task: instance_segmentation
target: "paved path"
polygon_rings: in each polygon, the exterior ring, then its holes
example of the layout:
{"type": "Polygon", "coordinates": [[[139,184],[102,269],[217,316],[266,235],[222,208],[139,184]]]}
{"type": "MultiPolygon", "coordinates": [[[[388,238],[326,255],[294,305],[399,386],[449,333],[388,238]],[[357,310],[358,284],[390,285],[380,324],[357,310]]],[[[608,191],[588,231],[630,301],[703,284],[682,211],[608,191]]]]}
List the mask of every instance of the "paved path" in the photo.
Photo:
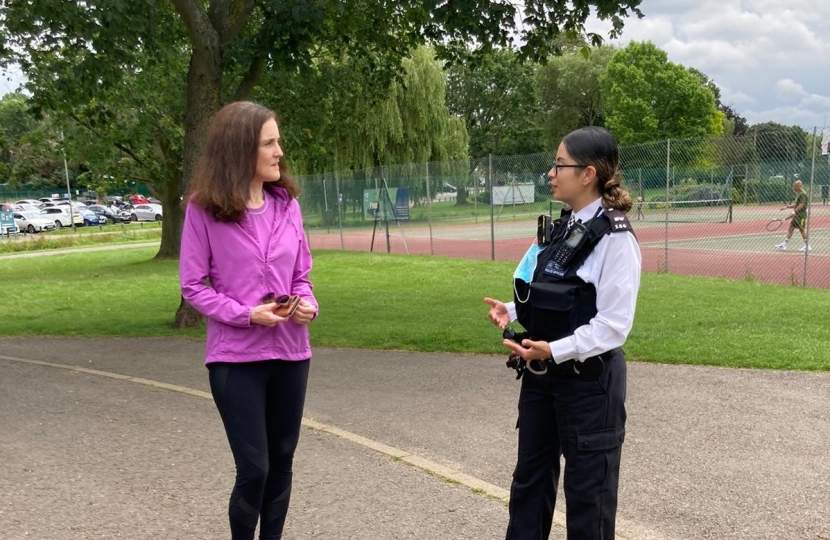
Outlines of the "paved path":
{"type": "MultiPolygon", "coordinates": [[[[19,338],[0,339],[0,539],[174,538],[226,539],[225,508],[234,470],[219,419],[209,397],[200,341],[176,338],[96,340],[19,338]]],[[[499,497],[506,493],[515,456],[515,408],[518,385],[500,357],[444,355],[383,351],[316,349],[306,408],[306,424],[296,458],[296,480],[286,539],[502,539],[507,518],[506,506],[499,497]]],[[[830,537],[830,374],[776,372],[630,363],[629,368],[628,433],[623,455],[618,536],[630,540],[819,540],[830,537]]],[[[564,530],[557,525],[553,538],[564,539],[564,530]]]]}

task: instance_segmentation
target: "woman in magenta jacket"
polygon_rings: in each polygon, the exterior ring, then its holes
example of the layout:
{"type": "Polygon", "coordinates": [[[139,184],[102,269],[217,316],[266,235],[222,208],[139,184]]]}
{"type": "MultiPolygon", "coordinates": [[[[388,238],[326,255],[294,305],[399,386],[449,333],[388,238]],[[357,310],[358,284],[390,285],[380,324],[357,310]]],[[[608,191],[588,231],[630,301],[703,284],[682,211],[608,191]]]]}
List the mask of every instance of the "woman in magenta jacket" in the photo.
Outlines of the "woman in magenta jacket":
{"type": "Polygon", "coordinates": [[[207,317],[206,363],[213,397],[222,418],[236,466],[236,482],[230,497],[229,516],[232,540],[252,540],[259,522],[261,539],[280,539],[291,493],[293,455],[298,442],[311,354],[307,324],[317,316],[318,307],[309,277],[313,261],[304,234],[300,208],[296,200],[299,189],[286,170],[275,113],[252,102],[234,102],[221,109],[211,122],[202,159],[198,163],[186,211],[181,243],[180,280],[183,298],[207,317]],[[299,303],[289,316],[280,305],[288,296],[299,296],[299,303]]]}

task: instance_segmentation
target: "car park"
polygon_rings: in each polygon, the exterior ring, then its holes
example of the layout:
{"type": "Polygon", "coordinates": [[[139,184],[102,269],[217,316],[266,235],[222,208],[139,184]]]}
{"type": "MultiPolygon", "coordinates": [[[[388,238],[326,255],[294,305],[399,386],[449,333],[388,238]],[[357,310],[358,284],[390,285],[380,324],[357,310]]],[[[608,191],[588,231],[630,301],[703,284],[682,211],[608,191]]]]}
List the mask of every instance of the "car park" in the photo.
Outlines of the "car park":
{"type": "Polygon", "coordinates": [[[73,225],[80,226],[84,224],[84,220],[80,213],[75,212],[70,216],[70,207],[66,206],[56,206],[41,209],[41,216],[54,222],[57,228],[69,227],[73,225]]]}
{"type": "Polygon", "coordinates": [[[30,233],[50,231],[56,229],[56,225],[54,221],[46,218],[38,211],[20,211],[13,214],[16,225],[20,231],[30,233]]]}
{"type": "Polygon", "coordinates": [[[162,221],[163,215],[161,205],[153,204],[135,204],[130,212],[130,217],[131,221],[162,221]]]}

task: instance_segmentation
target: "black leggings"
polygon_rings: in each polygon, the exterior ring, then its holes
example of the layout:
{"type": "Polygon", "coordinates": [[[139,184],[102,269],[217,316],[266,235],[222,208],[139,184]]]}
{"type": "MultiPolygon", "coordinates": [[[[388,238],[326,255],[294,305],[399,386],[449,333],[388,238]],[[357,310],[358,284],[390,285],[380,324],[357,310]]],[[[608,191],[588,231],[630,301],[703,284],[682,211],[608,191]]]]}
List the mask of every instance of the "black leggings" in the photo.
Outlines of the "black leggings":
{"type": "Polygon", "coordinates": [[[258,520],[260,521],[260,540],[277,540],[281,538],[290,498],[293,456],[298,443],[310,362],[273,360],[241,363],[208,363],[210,385],[214,400],[223,421],[236,466],[236,482],[230,497],[229,516],[232,540],[253,540],[258,520]]]}

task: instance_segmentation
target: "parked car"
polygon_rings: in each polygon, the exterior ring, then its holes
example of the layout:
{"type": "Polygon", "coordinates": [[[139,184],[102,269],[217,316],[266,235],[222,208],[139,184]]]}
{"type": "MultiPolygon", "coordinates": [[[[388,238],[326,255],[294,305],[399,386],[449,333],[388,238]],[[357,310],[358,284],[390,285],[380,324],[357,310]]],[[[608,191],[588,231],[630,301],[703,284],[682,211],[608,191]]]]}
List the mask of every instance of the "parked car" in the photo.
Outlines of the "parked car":
{"type": "Polygon", "coordinates": [[[119,215],[111,209],[105,206],[96,204],[88,207],[89,210],[99,215],[100,216],[104,216],[109,222],[113,223],[117,223],[130,220],[129,216],[124,217],[119,215]]]}
{"type": "Polygon", "coordinates": [[[31,233],[49,231],[56,229],[56,225],[54,221],[46,218],[38,211],[25,211],[21,212],[16,212],[13,214],[16,225],[20,231],[31,233]]]}
{"type": "Polygon", "coordinates": [[[74,223],[75,226],[80,226],[84,224],[84,220],[80,213],[74,212],[70,216],[70,207],[66,206],[56,206],[41,209],[41,216],[54,222],[57,228],[68,227],[74,223]]]}
{"type": "Polygon", "coordinates": [[[447,183],[444,183],[442,187],[442,192],[449,193],[453,193],[457,192],[457,191],[456,187],[451,185],[447,183]]]}
{"type": "Polygon", "coordinates": [[[42,205],[42,201],[37,200],[33,199],[24,199],[16,201],[15,202],[14,204],[19,205],[30,205],[34,206],[39,207],[42,205]]]}
{"type": "Polygon", "coordinates": [[[161,205],[153,204],[135,204],[130,212],[130,221],[162,221],[163,215],[161,205]]]}
{"type": "Polygon", "coordinates": [[[13,211],[22,212],[30,212],[39,213],[41,209],[41,205],[39,202],[38,205],[28,204],[15,204],[12,206],[13,211]]]}
{"type": "Polygon", "coordinates": [[[99,225],[103,225],[107,223],[106,217],[98,214],[88,209],[88,207],[85,206],[81,207],[75,207],[75,211],[77,211],[82,217],[85,225],[92,226],[99,225]]]}
{"type": "Polygon", "coordinates": [[[150,202],[144,195],[138,194],[132,194],[127,197],[127,201],[133,205],[140,204],[147,204],[150,202]]]}

